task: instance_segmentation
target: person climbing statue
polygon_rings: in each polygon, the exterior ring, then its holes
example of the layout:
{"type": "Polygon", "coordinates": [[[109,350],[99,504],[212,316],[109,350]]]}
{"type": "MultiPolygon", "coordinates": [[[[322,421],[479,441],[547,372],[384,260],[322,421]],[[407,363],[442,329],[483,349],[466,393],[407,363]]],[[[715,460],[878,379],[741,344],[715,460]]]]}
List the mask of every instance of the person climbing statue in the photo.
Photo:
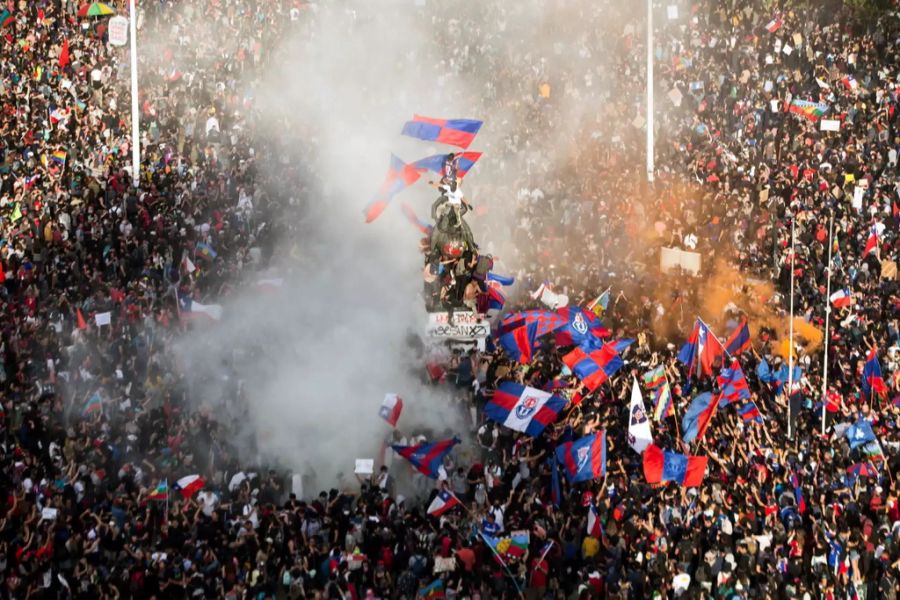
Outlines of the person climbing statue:
{"type": "Polygon", "coordinates": [[[454,254],[475,249],[474,239],[470,228],[463,217],[472,207],[465,198],[457,182],[453,181],[449,184],[439,186],[442,195],[433,203],[431,213],[432,218],[435,222],[435,227],[432,235],[431,246],[432,252],[439,252],[445,255],[449,252],[454,254]]]}

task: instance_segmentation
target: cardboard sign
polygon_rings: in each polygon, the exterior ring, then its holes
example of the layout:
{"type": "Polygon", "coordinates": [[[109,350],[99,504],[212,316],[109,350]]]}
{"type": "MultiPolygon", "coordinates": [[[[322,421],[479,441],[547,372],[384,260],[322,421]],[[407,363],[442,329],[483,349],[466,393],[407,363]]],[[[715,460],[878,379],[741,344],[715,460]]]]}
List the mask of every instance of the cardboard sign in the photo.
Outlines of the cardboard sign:
{"type": "Polygon", "coordinates": [[[129,22],[127,18],[118,15],[111,18],[108,23],[108,29],[109,43],[114,46],[124,46],[128,41],[129,22]]]}
{"type": "Polygon", "coordinates": [[[372,475],[374,472],[374,459],[355,459],[355,469],[354,473],[360,475],[372,475]]]}
{"type": "Polygon", "coordinates": [[[686,251],[675,248],[665,248],[661,248],[660,259],[660,270],[666,273],[670,272],[680,267],[684,271],[695,275],[699,274],[701,267],[701,254],[699,253],[686,251]]]}
{"type": "Polygon", "coordinates": [[[820,122],[820,131],[840,132],[840,120],[830,119],[822,119],[820,122]]]}

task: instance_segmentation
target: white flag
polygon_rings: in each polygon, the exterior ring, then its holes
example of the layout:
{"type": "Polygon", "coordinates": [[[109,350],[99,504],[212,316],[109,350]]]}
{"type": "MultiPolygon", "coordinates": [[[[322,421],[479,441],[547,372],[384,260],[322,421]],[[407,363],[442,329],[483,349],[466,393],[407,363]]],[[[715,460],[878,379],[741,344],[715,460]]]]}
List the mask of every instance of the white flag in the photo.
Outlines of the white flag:
{"type": "Polygon", "coordinates": [[[640,455],[653,441],[648,416],[645,410],[638,380],[634,377],[629,413],[628,441],[630,446],[640,455]]]}

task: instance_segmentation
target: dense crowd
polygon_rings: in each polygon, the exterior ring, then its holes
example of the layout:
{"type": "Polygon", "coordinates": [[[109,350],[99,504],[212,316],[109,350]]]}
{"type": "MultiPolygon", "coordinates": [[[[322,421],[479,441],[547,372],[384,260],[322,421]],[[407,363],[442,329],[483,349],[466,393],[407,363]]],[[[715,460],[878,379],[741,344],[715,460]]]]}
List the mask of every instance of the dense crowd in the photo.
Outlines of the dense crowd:
{"type": "MultiPolygon", "coordinates": [[[[547,338],[528,364],[516,363],[491,343],[488,352],[456,353],[427,373],[475,410],[471,447],[447,457],[444,478],[405,499],[410,470],[399,458],[357,487],[293,495],[283,473],[243,462],[229,418],[199,410],[170,347],[198,316],[211,317],[236,284],[266,270],[315,184],[312,164],[284,157],[309,141],[268,131],[254,105],[254,74],[278,56],[279,43],[291,27],[315,39],[316,5],[286,0],[206,0],[139,4],[141,28],[163,33],[148,40],[140,74],[143,160],[137,190],[132,186],[127,49],[107,45],[107,19],[78,17],[75,2],[10,2],[0,52],[3,162],[0,171],[3,432],[0,558],[4,597],[275,597],[279,598],[548,597],[895,598],[900,564],[900,510],[892,479],[898,469],[897,234],[897,25],[894,15],[863,14],[835,3],[776,13],[763,2],[698,2],[657,18],[655,87],[657,102],[656,182],[643,184],[643,16],[618,2],[561,3],[546,14],[539,43],[530,36],[529,3],[488,3],[475,10],[450,3],[416,8],[414,18],[434,29],[433,55],[403,59],[442,67],[435,92],[509,128],[484,147],[484,174],[474,169],[461,184],[476,210],[446,180],[433,217],[464,215],[457,287],[431,286],[430,306],[484,309],[487,270],[517,276],[503,312],[541,306],[526,293],[547,280],[580,306],[610,287],[610,303],[600,315],[614,338],[635,338],[617,375],[533,439],[485,419],[482,411],[499,383],[512,380],[543,389],[564,373],[556,393],[570,398],[579,382],[561,367],[561,351],[547,338]],[[699,315],[724,337],[745,317],[751,325],[753,347],[739,357],[763,423],[744,422],[731,406],[719,411],[702,442],[683,446],[678,424],[693,395],[717,384],[690,380],[675,355],[699,315]],[[663,364],[673,390],[676,415],[652,424],[658,447],[710,457],[701,487],[647,485],[640,455],[629,449],[625,408],[632,378],[663,364]],[[607,431],[606,477],[564,488],[554,503],[549,460],[559,441],[607,431]],[[756,374],[763,360],[775,370],[786,358],[792,278],[800,377],[792,435],[787,435],[788,400],[756,374]],[[662,246],[700,252],[704,265],[698,277],[659,273],[662,246]],[[823,344],[830,252],[831,292],[846,288],[854,301],[829,315],[828,392],[823,394],[823,344]],[[889,391],[883,397],[860,394],[863,362],[874,347],[889,391]],[[845,424],[870,421],[883,455],[865,456],[844,437],[845,424]],[[497,559],[485,540],[528,531],[524,552],[497,559]],[[463,503],[437,518],[426,511],[442,489],[463,503]],[[797,98],[829,106],[817,120],[787,110],[797,98]],[[176,479],[197,473],[207,485],[173,490],[176,479]],[[797,478],[806,506],[801,513],[791,475],[797,478]],[[838,132],[820,130],[821,120],[839,120],[838,132]]],[[[438,262],[444,246],[426,245],[429,262],[438,262]]],[[[436,264],[425,283],[443,282],[436,264]]]]}

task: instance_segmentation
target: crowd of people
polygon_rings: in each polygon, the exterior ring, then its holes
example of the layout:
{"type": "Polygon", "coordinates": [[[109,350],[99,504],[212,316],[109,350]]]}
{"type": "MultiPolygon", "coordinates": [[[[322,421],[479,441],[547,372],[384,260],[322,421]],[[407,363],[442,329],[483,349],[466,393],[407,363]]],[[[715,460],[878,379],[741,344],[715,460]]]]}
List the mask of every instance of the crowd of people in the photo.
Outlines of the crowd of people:
{"type": "MultiPolygon", "coordinates": [[[[435,384],[469,403],[476,418],[467,451],[448,455],[442,476],[425,493],[404,497],[409,465],[397,458],[357,487],[293,495],[282,472],[244,462],[227,418],[201,410],[191,400],[191,383],[169,350],[199,313],[208,318],[238,283],[267,268],[315,184],[312,164],[284,158],[298,143],[266,128],[256,109],[253,83],[291,27],[314,33],[317,8],[306,2],[245,0],[139,3],[141,29],[162,32],[144,46],[156,59],[140,72],[143,164],[132,187],[127,49],[107,45],[107,19],[78,16],[76,2],[8,2],[0,50],[3,156],[0,190],[3,333],[0,557],[3,597],[456,598],[718,597],[727,598],[895,598],[900,564],[900,508],[892,480],[900,465],[896,236],[898,224],[896,18],[833,2],[776,10],[760,0],[724,3],[700,0],[656,18],[656,182],[644,184],[644,18],[622,2],[555,3],[534,33],[533,4],[496,2],[472,8],[430,3],[411,10],[436,33],[430,56],[404,59],[442,67],[436,91],[509,129],[484,148],[484,162],[459,182],[449,156],[433,215],[437,234],[425,243],[425,301],[431,309],[485,310],[490,269],[516,277],[502,312],[541,307],[528,293],[547,280],[575,306],[612,290],[601,316],[613,339],[635,338],[617,374],[533,438],[486,419],[483,410],[499,383],[515,381],[572,399],[580,383],[560,362],[564,351],[547,338],[524,365],[490,342],[487,352],[456,353],[426,371],[435,384]],[[763,422],[745,422],[730,406],[720,410],[701,441],[683,445],[678,425],[693,397],[717,382],[691,379],[676,355],[699,315],[724,337],[744,318],[750,323],[752,347],[738,357],[763,422]],[[709,458],[702,486],[647,484],[640,455],[629,448],[626,408],[632,379],[661,364],[671,384],[676,415],[652,423],[655,445],[709,458]],[[550,461],[558,443],[602,430],[607,431],[606,475],[552,494],[550,461]],[[776,370],[792,350],[801,373],[790,436],[787,398],[757,371],[762,361],[776,370]],[[697,278],[659,272],[662,246],[699,252],[704,264],[697,278]],[[847,424],[869,423],[880,444],[880,456],[864,456],[843,434],[847,424]],[[863,363],[875,349],[887,392],[862,394],[863,363]],[[512,532],[527,532],[521,552],[498,552],[487,539],[521,542],[512,532]],[[824,115],[805,115],[788,109],[794,99],[823,104],[824,115]],[[459,504],[438,517],[427,514],[435,499],[458,498],[459,504]],[[846,290],[851,300],[827,315],[830,291],[846,290]],[[792,294],[798,344],[787,346],[792,294]],[[469,212],[463,187],[481,209],[469,212]]],[[[109,4],[125,15],[127,1],[109,4]]]]}

